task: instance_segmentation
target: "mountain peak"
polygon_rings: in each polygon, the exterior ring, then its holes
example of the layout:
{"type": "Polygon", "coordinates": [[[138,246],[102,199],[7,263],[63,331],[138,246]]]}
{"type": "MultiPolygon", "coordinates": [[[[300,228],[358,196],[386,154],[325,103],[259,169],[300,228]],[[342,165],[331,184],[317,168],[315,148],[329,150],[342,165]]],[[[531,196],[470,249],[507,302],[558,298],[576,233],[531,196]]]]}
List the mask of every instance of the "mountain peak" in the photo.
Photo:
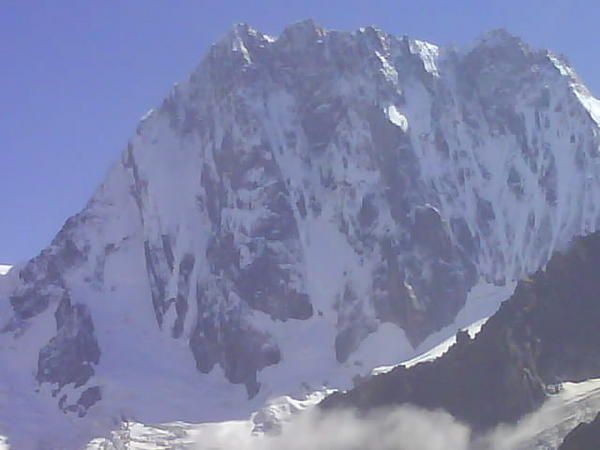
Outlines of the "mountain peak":
{"type": "Polygon", "coordinates": [[[273,38],[259,31],[248,24],[248,23],[241,22],[233,25],[225,35],[213,46],[229,48],[231,50],[239,50],[240,47],[251,46],[257,42],[273,41],[273,38]]]}
{"type": "Polygon", "coordinates": [[[277,44],[287,46],[295,50],[301,50],[321,40],[325,37],[326,33],[325,29],[316,24],[315,20],[307,19],[292,24],[286,27],[282,32],[277,41],[277,44]]]}
{"type": "Polygon", "coordinates": [[[476,42],[476,45],[481,45],[493,47],[498,46],[513,44],[522,44],[523,42],[520,38],[512,34],[504,28],[497,28],[484,33],[476,42]]]}
{"type": "Polygon", "coordinates": [[[300,36],[298,35],[313,36],[321,36],[325,33],[325,29],[319,25],[311,18],[306,18],[308,19],[301,20],[286,26],[282,32],[282,35],[293,35],[300,36]]]}
{"type": "Polygon", "coordinates": [[[465,54],[474,53],[485,53],[489,54],[492,59],[498,56],[491,56],[500,52],[503,54],[503,58],[507,58],[509,61],[515,59],[521,59],[522,57],[537,53],[537,51],[531,47],[519,37],[512,34],[504,28],[497,28],[489,31],[485,33],[475,41],[472,45],[466,47],[464,52],[465,54]]]}

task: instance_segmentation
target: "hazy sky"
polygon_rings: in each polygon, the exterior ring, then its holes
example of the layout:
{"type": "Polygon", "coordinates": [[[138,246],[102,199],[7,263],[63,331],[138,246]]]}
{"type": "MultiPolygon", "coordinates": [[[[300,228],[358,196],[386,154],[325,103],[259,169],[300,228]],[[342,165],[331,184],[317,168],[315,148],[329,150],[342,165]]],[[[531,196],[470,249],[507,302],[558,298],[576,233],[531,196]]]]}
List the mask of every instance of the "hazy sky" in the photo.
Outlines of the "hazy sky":
{"type": "Polygon", "coordinates": [[[124,147],[143,113],[158,104],[174,82],[181,80],[196,66],[208,46],[237,22],[246,22],[264,32],[277,35],[286,24],[310,17],[326,28],[353,30],[364,25],[375,25],[391,33],[429,40],[439,44],[465,45],[489,29],[504,27],[538,47],[546,47],[565,54],[594,93],[600,94],[600,67],[599,46],[600,2],[593,0],[530,0],[360,1],[354,0],[264,1],[102,0],[6,1],[0,3],[0,262],[17,262],[35,255],[50,241],[67,217],[80,210],[124,147]]]}

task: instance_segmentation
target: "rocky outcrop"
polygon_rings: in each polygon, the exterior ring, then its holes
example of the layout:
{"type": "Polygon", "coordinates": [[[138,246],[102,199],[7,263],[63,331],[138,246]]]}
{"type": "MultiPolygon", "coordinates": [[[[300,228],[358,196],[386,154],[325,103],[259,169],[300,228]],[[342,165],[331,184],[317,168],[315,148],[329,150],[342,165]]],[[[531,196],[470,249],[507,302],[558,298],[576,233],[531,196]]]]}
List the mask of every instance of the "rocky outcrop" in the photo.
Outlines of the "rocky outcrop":
{"type": "Polygon", "coordinates": [[[589,423],[581,423],[568,434],[560,446],[558,450],[592,450],[600,448],[600,414],[598,414],[594,420],[589,423]]]}
{"type": "Polygon", "coordinates": [[[480,431],[490,428],[500,423],[513,423],[542,404],[548,392],[564,381],[581,381],[600,376],[600,337],[597,331],[597,324],[600,319],[600,303],[596,301],[600,286],[597,270],[600,263],[600,232],[577,239],[568,251],[555,254],[546,267],[518,284],[514,294],[484,326],[479,334],[473,339],[465,332],[459,332],[454,346],[440,358],[408,368],[401,366],[386,374],[378,375],[346,393],[336,393],[321,402],[324,408],[355,407],[363,410],[407,403],[430,409],[441,408],[480,431]]]}
{"type": "Polygon", "coordinates": [[[257,380],[257,372],[265,367],[278,363],[281,359],[280,349],[277,344],[268,333],[258,331],[248,323],[246,317],[248,313],[245,308],[235,301],[235,293],[223,286],[214,286],[214,290],[220,290],[221,297],[213,291],[207,291],[198,290],[197,305],[200,317],[190,338],[190,346],[195,359],[197,368],[204,373],[209,373],[217,363],[222,367],[228,380],[232,382],[245,384],[250,399],[255,396],[260,386],[257,380]],[[211,296],[207,298],[209,292],[211,296]]]}
{"type": "Polygon", "coordinates": [[[68,384],[73,384],[75,388],[84,385],[94,373],[93,365],[98,363],[100,356],[100,350],[94,336],[94,329],[89,312],[86,306],[81,304],[72,305],[69,296],[65,295],[61,301],[55,314],[57,333],[44,348],[40,349],[36,379],[41,383],[47,382],[56,384],[59,389],[68,384]]]}

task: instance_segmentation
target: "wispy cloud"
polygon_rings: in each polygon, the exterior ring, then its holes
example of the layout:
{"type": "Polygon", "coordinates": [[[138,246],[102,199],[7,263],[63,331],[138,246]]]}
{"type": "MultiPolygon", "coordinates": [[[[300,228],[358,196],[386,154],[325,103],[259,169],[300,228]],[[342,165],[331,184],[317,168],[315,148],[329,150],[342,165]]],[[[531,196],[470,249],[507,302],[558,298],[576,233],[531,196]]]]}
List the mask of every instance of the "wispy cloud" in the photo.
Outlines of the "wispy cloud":
{"type": "Polygon", "coordinates": [[[285,424],[279,435],[251,436],[246,426],[219,428],[218,433],[200,433],[197,440],[196,450],[221,450],[234,448],[238,450],[446,450],[508,450],[538,448],[535,444],[557,446],[568,431],[577,424],[577,420],[565,420],[565,411],[560,411],[560,401],[556,402],[549,402],[539,410],[527,416],[514,425],[502,425],[483,435],[475,435],[467,425],[460,422],[444,411],[430,411],[410,406],[402,406],[391,409],[382,409],[360,415],[355,410],[341,410],[325,411],[315,408],[300,413],[285,424]]]}
{"type": "Polygon", "coordinates": [[[220,434],[219,445],[212,439],[199,439],[197,449],[216,449],[235,448],[239,450],[374,450],[469,450],[470,434],[469,428],[458,422],[449,414],[440,411],[430,412],[407,406],[403,406],[392,410],[380,410],[360,416],[355,412],[347,410],[325,412],[315,408],[300,414],[284,426],[281,433],[276,436],[266,436],[243,439],[238,430],[232,430],[230,435],[220,434]]]}

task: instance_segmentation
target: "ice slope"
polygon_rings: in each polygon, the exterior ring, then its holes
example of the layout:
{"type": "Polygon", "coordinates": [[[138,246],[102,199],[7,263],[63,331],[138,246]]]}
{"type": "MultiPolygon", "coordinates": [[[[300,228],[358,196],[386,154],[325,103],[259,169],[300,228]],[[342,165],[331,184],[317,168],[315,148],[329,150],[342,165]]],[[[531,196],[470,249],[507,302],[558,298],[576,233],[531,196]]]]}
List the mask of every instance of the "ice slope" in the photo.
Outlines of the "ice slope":
{"type": "Polygon", "coordinates": [[[566,63],[549,52],[533,49],[506,32],[492,32],[466,50],[446,49],[412,39],[395,37],[369,26],[351,33],[324,30],[310,21],[291,25],[277,39],[240,24],[212,48],[189,78],[175,87],[161,105],[144,117],[117,163],[81,213],[69,219],[51,244],[36,257],[0,278],[0,360],[9,362],[0,368],[0,430],[16,448],[34,448],[40,441],[74,449],[125,419],[148,423],[243,420],[272,398],[284,395],[300,396],[327,387],[344,389],[376,367],[392,365],[453,335],[457,316],[480,281],[502,287],[544,265],[552,251],[567,244],[573,236],[597,229],[600,214],[596,200],[600,190],[598,104],[566,63]]]}

